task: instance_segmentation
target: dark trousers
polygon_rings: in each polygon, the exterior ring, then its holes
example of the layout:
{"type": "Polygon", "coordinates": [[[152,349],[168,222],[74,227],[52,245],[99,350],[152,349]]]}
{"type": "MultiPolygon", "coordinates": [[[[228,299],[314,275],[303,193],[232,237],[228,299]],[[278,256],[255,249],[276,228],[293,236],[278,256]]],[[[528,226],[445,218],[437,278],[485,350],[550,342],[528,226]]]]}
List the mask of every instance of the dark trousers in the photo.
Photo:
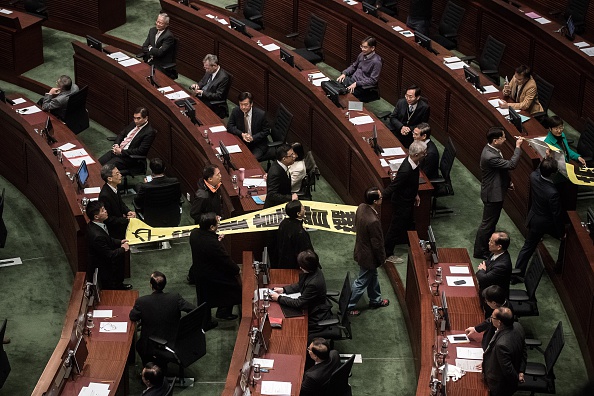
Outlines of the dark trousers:
{"type": "Polygon", "coordinates": [[[113,151],[109,151],[103,155],[99,158],[100,165],[104,165],[108,163],[110,164],[114,164],[120,171],[124,169],[128,169],[128,163],[123,157],[113,154],[113,151]]]}
{"type": "Polygon", "coordinates": [[[474,247],[474,257],[486,257],[489,255],[488,242],[491,236],[495,231],[503,206],[503,201],[499,202],[484,202],[482,221],[477,231],[474,247]]]}
{"type": "Polygon", "coordinates": [[[529,229],[527,237],[524,244],[519,253],[516,263],[515,268],[519,268],[521,271],[520,277],[525,277],[526,270],[530,259],[534,253],[540,241],[545,234],[544,230],[529,229]]]}
{"type": "MultiPolygon", "coordinates": [[[[360,101],[364,102],[366,101],[366,97],[368,94],[368,89],[364,89],[357,85],[354,90],[353,95],[360,101]]],[[[352,76],[346,76],[344,80],[343,79],[343,84],[346,88],[347,87],[354,83],[355,81],[352,76]]]]}
{"type": "Polygon", "coordinates": [[[393,213],[391,222],[385,237],[385,248],[387,257],[393,255],[395,246],[398,244],[403,244],[408,243],[408,238],[407,231],[415,229],[414,216],[414,205],[398,206],[393,205],[393,213]]]}

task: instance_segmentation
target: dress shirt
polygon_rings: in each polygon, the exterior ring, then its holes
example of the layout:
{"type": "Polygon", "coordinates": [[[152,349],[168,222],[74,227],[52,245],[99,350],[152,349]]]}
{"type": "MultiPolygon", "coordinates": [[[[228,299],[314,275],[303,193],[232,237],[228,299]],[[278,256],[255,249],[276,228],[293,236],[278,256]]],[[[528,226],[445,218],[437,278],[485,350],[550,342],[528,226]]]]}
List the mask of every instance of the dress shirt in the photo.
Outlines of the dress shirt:
{"type": "Polygon", "coordinates": [[[502,154],[501,150],[495,147],[490,144],[487,145],[492,148],[498,152],[501,157],[502,158],[503,158],[503,154],[502,154]]]}
{"type": "Polygon", "coordinates": [[[106,183],[109,188],[111,188],[112,191],[116,194],[118,194],[117,188],[115,188],[108,183],[106,183]]]}
{"type": "Polygon", "coordinates": [[[99,226],[100,227],[109,235],[109,233],[107,227],[104,223],[100,222],[93,221],[93,223],[99,226]]]}
{"type": "MultiPolygon", "coordinates": [[[[147,124],[148,126],[148,120],[147,122],[139,127],[138,126],[138,131],[136,132],[134,136],[124,147],[120,147],[122,150],[127,149],[128,149],[131,143],[134,139],[141,131],[147,124]]],[[[124,139],[125,141],[127,137],[136,130],[136,127],[130,131],[124,139]]]]}
{"type": "Polygon", "coordinates": [[[409,155],[407,158],[413,170],[415,170],[418,166],[420,164],[415,163],[410,157],[409,155]]]}
{"type": "Polygon", "coordinates": [[[499,257],[503,254],[505,253],[505,251],[496,255],[495,254],[489,259],[492,261],[496,260],[499,257]]]}
{"type": "Polygon", "coordinates": [[[246,121],[246,126],[247,130],[244,132],[247,133],[251,136],[252,134],[251,124],[252,116],[252,108],[251,108],[248,113],[244,113],[244,117],[246,121]]]}

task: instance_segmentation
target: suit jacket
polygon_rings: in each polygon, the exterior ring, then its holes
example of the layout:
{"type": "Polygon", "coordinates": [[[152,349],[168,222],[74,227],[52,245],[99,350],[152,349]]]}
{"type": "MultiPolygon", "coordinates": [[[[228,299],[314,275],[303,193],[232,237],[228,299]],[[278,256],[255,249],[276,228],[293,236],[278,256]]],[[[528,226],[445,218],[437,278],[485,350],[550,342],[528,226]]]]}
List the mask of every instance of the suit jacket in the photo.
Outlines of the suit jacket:
{"type": "Polygon", "coordinates": [[[121,240],[112,237],[108,234],[98,225],[90,221],[87,226],[88,260],[87,279],[91,281],[95,268],[99,269],[99,278],[101,282],[101,287],[105,289],[111,289],[119,287],[123,283],[124,275],[124,260],[125,250],[121,245],[121,240]]]}
{"type": "Polygon", "coordinates": [[[145,389],[142,393],[141,396],[166,396],[167,392],[169,389],[169,384],[167,380],[167,378],[164,378],[162,386],[158,387],[153,387],[145,389]]]}
{"type": "Polygon", "coordinates": [[[520,158],[521,152],[521,148],[515,148],[513,156],[510,160],[506,160],[501,156],[499,151],[487,144],[482,151],[480,160],[481,178],[481,198],[483,202],[502,202],[510,185],[510,179],[508,171],[515,169],[520,158]]]}
{"type": "Polygon", "coordinates": [[[151,189],[171,185],[178,182],[178,178],[163,176],[162,177],[154,178],[149,182],[139,184],[139,189],[136,196],[134,198],[134,203],[135,207],[142,211],[145,203],[146,192],[151,189]]]}
{"type": "Polygon", "coordinates": [[[546,143],[556,148],[562,152],[565,156],[565,160],[567,163],[571,160],[578,160],[580,154],[571,149],[567,141],[566,135],[562,131],[561,137],[563,144],[563,148],[559,143],[556,137],[549,131],[544,141],[546,143]]]}
{"type": "Polygon", "coordinates": [[[212,192],[206,185],[203,179],[198,180],[198,188],[195,194],[195,196],[191,203],[191,210],[190,215],[194,220],[196,225],[199,223],[200,217],[203,213],[213,212],[222,217],[222,199],[219,190],[212,192]]]}
{"type": "Polygon", "coordinates": [[[434,179],[439,177],[439,153],[437,147],[433,141],[429,139],[426,141],[427,145],[427,154],[422,161],[420,165],[423,171],[429,179],[434,179]]]}
{"type": "MultiPolygon", "coordinates": [[[[252,107],[251,126],[253,141],[245,144],[252,151],[259,147],[265,153],[268,147],[268,136],[270,133],[270,129],[266,117],[266,113],[262,110],[254,106],[252,107]]],[[[230,114],[227,127],[227,131],[237,136],[241,139],[245,129],[244,114],[239,107],[235,107],[230,114]]]]}
{"type": "MultiPolygon", "coordinates": [[[[487,319],[474,327],[476,332],[484,333],[482,338],[481,345],[483,350],[486,350],[488,346],[496,331],[496,327],[492,323],[491,319],[487,319]]],[[[513,309],[507,300],[500,306],[505,307],[513,309]]]]}
{"type": "Polygon", "coordinates": [[[204,88],[213,73],[206,73],[203,77],[197,84],[202,91],[203,89],[202,95],[197,97],[204,102],[208,104],[212,101],[226,100],[225,93],[231,81],[229,75],[226,71],[219,67],[219,69],[213,81],[212,81],[205,90],[204,88]]]}
{"type": "MultiPolygon", "coordinates": [[[[153,142],[156,136],[156,131],[152,128],[150,124],[147,124],[139,131],[130,143],[128,149],[122,150],[121,157],[125,160],[130,160],[130,155],[134,155],[147,156],[153,142]]],[[[115,143],[119,145],[125,139],[129,132],[133,130],[136,126],[134,122],[132,122],[125,128],[120,133],[116,138],[115,143]]]]}
{"type": "Polygon", "coordinates": [[[152,27],[149,32],[145,41],[143,44],[142,48],[148,59],[144,59],[150,64],[154,64],[157,68],[169,63],[174,63],[175,60],[173,52],[175,39],[169,28],[165,29],[156,42],[155,40],[157,32],[157,27],[152,27]],[[149,46],[153,47],[149,51],[149,46]],[[148,60],[152,57],[152,61],[148,60]]]}
{"type": "Polygon", "coordinates": [[[331,350],[330,353],[329,359],[313,366],[304,372],[302,384],[300,392],[300,396],[317,396],[322,394],[323,386],[330,378],[333,372],[341,366],[339,353],[335,350],[331,350]]]}
{"type": "Polygon", "coordinates": [[[529,229],[541,230],[548,234],[559,238],[564,234],[564,227],[560,199],[560,195],[553,182],[542,177],[539,168],[530,175],[531,195],[531,206],[527,216],[526,223],[529,229]]]}
{"type": "Polygon", "coordinates": [[[392,204],[396,207],[413,207],[418,192],[420,167],[418,166],[413,170],[409,161],[409,157],[407,156],[400,167],[395,178],[385,190],[383,194],[384,198],[390,198],[392,204]]]}
{"type": "Polygon", "coordinates": [[[107,183],[102,188],[99,195],[99,199],[103,204],[108,213],[108,218],[104,222],[107,226],[110,236],[121,239],[125,239],[125,234],[129,221],[125,216],[130,210],[122,200],[120,195],[115,193],[107,183]]]}
{"type": "Polygon", "coordinates": [[[300,252],[313,248],[308,232],[303,227],[303,221],[286,217],[279,225],[276,242],[277,252],[277,261],[272,263],[272,268],[293,269],[298,269],[297,257],[300,252]]]}
{"type": "Polygon", "coordinates": [[[486,261],[486,270],[480,270],[476,272],[476,277],[479,283],[479,287],[480,291],[478,295],[482,295],[482,291],[489,286],[493,285],[497,285],[501,287],[507,297],[509,294],[509,286],[511,277],[512,265],[511,258],[508,251],[506,251],[494,260],[492,259],[493,255],[490,256],[486,261]]]}
{"type": "Polygon", "coordinates": [[[285,170],[281,166],[278,161],[274,161],[269,169],[267,179],[267,193],[265,201],[264,208],[267,208],[291,201],[292,196],[291,189],[291,181],[285,170]]]}
{"type": "Polygon", "coordinates": [[[538,100],[538,95],[537,86],[535,80],[531,77],[524,85],[518,96],[518,89],[519,89],[517,81],[514,76],[510,82],[510,88],[511,92],[509,105],[516,110],[523,110],[527,111],[531,114],[544,111],[538,100]]]}
{"type": "Polygon", "coordinates": [[[140,321],[142,325],[140,338],[137,343],[137,349],[144,361],[152,357],[153,350],[150,346],[149,337],[154,336],[165,339],[170,347],[174,347],[175,342],[182,311],[189,312],[197,307],[183,299],[178,293],[165,293],[161,291],[153,291],[152,294],[143,296],[138,298],[129,314],[130,320],[135,322],[140,321]]]}
{"type": "Polygon", "coordinates": [[[522,366],[522,362],[525,350],[525,344],[521,334],[512,327],[499,329],[484,353],[482,367],[485,380],[492,394],[503,395],[513,395],[518,386],[518,377],[522,366]]]}
{"type": "Polygon", "coordinates": [[[354,258],[361,268],[368,270],[376,268],[384,264],[386,258],[382,228],[379,216],[375,211],[371,205],[364,203],[359,205],[356,214],[355,220],[356,238],[354,250],[354,258]]]}
{"type": "MultiPolygon", "coordinates": [[[[426,101],[422,100],[419,100],[413,113],[409,115],[408,108],[408,104],[404,98],[400,98],[397,102],[395,107],[389,118],[389,128],[394,132],[400,134],[401,126],[407,126],[412,130],[419,124],[423,122],[428,122],[430,115],[430,108],[426,101]]],[[[412,134],[410,134],[411,138],[412,134]]]]}
{"type": "Polygon", "coordinates": [[[69,96],[79,91],[78,86],[74,83],[72,83],[71,89],[67,91],[64,91],[59,94],[55,96],[47,94],[42,98],[42,110],[49,111],[56,116],[62,120],[66,117],[65,116],[69,96]]]}

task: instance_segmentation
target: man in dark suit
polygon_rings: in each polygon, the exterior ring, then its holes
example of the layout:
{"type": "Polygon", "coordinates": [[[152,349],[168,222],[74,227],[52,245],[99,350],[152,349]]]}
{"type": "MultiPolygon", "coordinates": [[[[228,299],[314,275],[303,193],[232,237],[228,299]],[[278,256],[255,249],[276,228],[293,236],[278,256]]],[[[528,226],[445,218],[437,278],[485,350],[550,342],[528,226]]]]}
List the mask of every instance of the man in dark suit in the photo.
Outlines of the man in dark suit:
{"type": "Polygon", "coordinates": [[[147,388],[143,391],[142,396],[166,396],[167,392],[169,388],[169,385],[165,378],[164,374],[160,367],[152,362],[148,362],[145,366],[142,371],[141,377],[143,382],[147,388]]]}
{"type": "Polygon", "coordinates": [[[407,90],[404,98],[398,100],[394,109],[389,118],[388,127],[407,149],[413,141],[413,131],[417,125],[423,122],[427,123],[430,116],[430,108],[426,101],[421,100],[421,90],[417,85],[412,85],[407,90]]]}
{"type": "Polygon", "coordinates": [[[502,307],[495,310],[491,318],[493,325],[498,329],[487,348],[484,352],[482,366],[483,375],[491,396],[510,396],[514,394],[517,389],[519,381],[523,381],[523,368],[525,367],[526,353],[526,348],[523,336],[523,331],[520,326],[514,326],[514,321],[511,309],[502,307]]]}
{"type": "Polygon", "coordinates": [[[88,203],[86,213],[90,221],[87,226],[88,255],[89,254],[87,273],[87,279],[91,280],[96,267],[99,269],[98,273],[102,289],[115,289],[128,290],[132,288],[132,285],[123,283],[124,277],[124,255],[129,249],[128,241],[124,239],[118,239],[111,237],[104,223],[108,217],[108,213],[101,201],[93,201],[88,203]]]}
{"type": "Polygon", "coordinates": [[[134,110],[133,120],[117,137],[111,150],[100,157],[99,162],[103,165],[110,163],[122,170],[127,169],[135,164],[137,160],[132,158],[131,155],[147,156],[153,142],[156,136],[156,132],[148,123],[148,110],[142,106],[134,110]]]}
{"type": "MultiPolygon", "coordinates": [[[[503,289],[497,285],[492,285],[482,290],[482,297],[488,306],[493,310],[502,307],[510,308],[510,305],[507,299],[507,297],[503,289]]],[[[495,334],[496,328],[492,323],[490,316],[479,324],[473,327],[470,327],[465,330],[466,335],[470,338],[477,333],[483,333],[481,344],[483,350],[486,350],[489,343],[495,334]]]]}
{"type": "Polygon", "coordinates": [[[203,67],[206,72],[202,79],[197,83],[189,87],[199,99],[210,107],[220,118],[224,118],[228,116],[227,106],[215,106],[211,105],[211,101],[227,101],[226,95],[228,91],[231,80],[229,74],[219,66],[218,57],[212,54],[207,54],[203,60],[203,67]]]}
{"type": "MultiPolygon", "coordinates": [[[[152,174],[149,181],[149,177],[145,178],[145,182],[137,185],[138,187],[137,193],[134,199],[134,206],[139,213],[142,213],[146,200],[146,192],[151,189],[165,186],[169,186],[178,182],[177,178],[165,176],[165,165],[160,158],[154,158],[150,160],[149,166],[152,174]]],[[[181,195],[178,200],[181,198],[181,195]]]]}
{"type": "Polygon", "coordinates": [[[203,327],[205,331],[217,326],[217,322],[212,320],[210,313],[210,308],[217,306],[216,318],[227,320],[236,320],[238,316],[232,313],[233,306],[241,303],[241,292],[242,292],[239,266],[233,261],[221,242],[223,236],[216,235],[219,223],[219,217],[212,212],[200,215],[199,228],[193,229],[190,235],[190,243],[192,254],[192,266],[190,270],[196,282],[196,289],[198,305],[206,301],[209,308],[209,314],[203,327]]]}
{"type": "Polygon", "coordinates": [[[524,277],[528,263],[542,237],[547,234],[560,239],[564,234],[564,227],[559,193],[556,188],[552,178],[558,169],[558,164],[553,158],[547,157],[541,163],[538,169],[533,172],[530,177],[531,193],[531,206],[526,221],[528,229],[528,234],[524,244],[519,253],[515,267],[521,270],[520,277],[524,277]]]}
{"type": "Polygon", "coordinates": [[[481,199],[484,205],[482,219],[482,221],[477,231],[474,247],[474,252],[473,256],[476,258],[487,258],[489,254],[488,239],[495,230],[498,221],[503,207],[503,202],[508,189],[513,189],[513,185],[510,180],[509,171],[515,169],[521,154],[521,145],[524,141],[524,137],[519,137],[516,142],[514,153],[510,160],[505,160],[500,149],[506,140],[503,128],[491,127],[487,134],[487,139],[488,143],[484,148],[481,154],[480,162],[481,176],[481,199]]]}
{"type": "Polygon", "coordinates": [[[239,106],[234,108],[229,117],[227,128],[228,132],[240,137],[254,155],[259,162],[267,152],[268,148],[268,136],[270,133],[270,128],[266,119],[266,113],[262,110],[253,106],[253,95],[248,92],[241,92],[238,97],[239,106]]]}
{"type": "Polygon", "coordinates": [[[323,394],[323,386],[330,378],[333,372],[340,367],[340,354],[335,350],[331,350],[328,342],[323,338],[318,337],[314,338],[307,349],[309,357],[315,362],[315,365],[305,371],[303,376],[303,380],[301,385],[300,396],[317,396],[323,394]]]}
{"type": "Polygon", "coordinates": [[[99,198],[103,203],[109,215],[105,222],[109,231],[110,235],[116,238],[124,239],[126,230],[130,219],[136,217],[135,213],[128,208],[117,191],[117,186],[122,182],[122,175],[116,166],[112,164],[106,164],[101,169],[101,176],[105,183],[100,192],[99,198]]]}
{"type": "Polygon", "coordinates": [[[393,213],[391,222],[385,237],[385,250],[388,260],[395,260],[392,256],[394,252],[394,247],[398,244],[408,243],[408,239],[407,230],[415,230],[414,215],[414,206],[419,206],[420,200],[418,193],[419,177],[420,171],[419,164],[426,154],[426,143],[419,141],[415,141],[410,145],[409,154],[402,163],[394,179],[388,187],[383,191],[383,197],[391,199],[393,213]]]}
{"type": "Polygon", "coordinates": [[[176,62],[174,55],[174,51],[175,39],[172,33],[168,27],[170,17],[165,13],[160,13],[157,18],[155,26],[150,29],[146,39],[142,46],[145,62],[162,71],[173,79],[178,78],[177,71],[172,69],[164,70],[163,65],[171,64],[176,62]]]}
{"type": "Polygon", "coordinates": [[[217,165],[209,164],[204,168],[202,178],[198,182],[198,188],[191,203],[191,210],[190,214],[197,225],[199,223],[200,217],[203,213],[213,212],[222,217],[222,198],[219,190],[222,178],[220,170],[217,165]]]}
{"type": "MultiPolygon", "coordinates": [[[[479,284],[479,295],[483,290],[492,285],[498,285],[503,291],[506,298],[509,296],[509,284],[511,277],[512,266],[511,262],[511,258],[507,250],[510,243],[510,239],[507,233],[498,231],[492,234],[488,242],[489,250],[491,254],[488,259],[480,264],[476,273],[476,277],[479,284]]],[[[483,307],[487,318],[491,314],[492,309],[483,299],[483,307]]]]}
{"type": "Polygon", "coordinates": [[[287,203],[285,207],[286,218],[281,221],[277,231],[275,260],[271,262],[272,268],[283,269],[298,269],[297,257],[300,252],[307,250],[314,250],[308,232],[304,229],[303,224],[305,213],[305,208],[299,200],[295,200],[287,203]]]}
{"type": "Polygon", "coordinates": [[[414,140],[419,140],[425,142],[427,146],[427,153],[420,165],[422,170],[429,179],[434,179],[439,177],[438,167],[439,169],[439,153],[436,145],[431,139],[431,129],[428,123],[423,122],[415,127],[412,134],[414,140]]]}
{"type": "Polygon", "coordinates": [[[143,296],[138,298],[129,314],[130,320],[134,322],[140,322],[142,326],[141,330],[141,334],[136,344],[136,348],[144,364],[146,364],[153,359],[155,351],[151,346],[149,339],[152,335],[163,339],[167,341],[170,346],[176,338],[182,311],[189,312],[196,308],[194,305],[188,302],[177,293],[167,293],[163,292],[167,282],[166,276],[158,271],[154,271],[150,277],[150,283],[152,294],[143,296]]]}
{"type": "Polygon", "coordinates": [[[319,259],[316,253],[310,250],[299,253],[297,260],[302,273],[299,276],[299,282],[282,287],[275,287],[273,292],[270,293],[270,297],[281,305],[285,305],[292,308],[303,309],[308,309],[308,334],[312,334],[320,331],[322,327],[318,326],[318,322],[330,318],[332,314],[331,310],[331,306],[326,299],[326,282],[319,263],[319,259]],[[295,293],[300,293],[299,298],[292,298],[286,295],[295,293]]]}
{"type": "Polygon", "coordinates": [[[353,310],[366,289],[369,300],[369,306],[372,308],[384,307],[389,305],[389,299],[381,299],[381,291],[378,277],[377,268],[384,264],[386,257],[383,234],[379,214],[382,203],[382,194],[378,187],[371,187],[365,191],[365,202],[359,205],[356,212],[355,222],[356,236],[354,251],[354,258],[360,266],[360,271],[358,276],[353,283],[351,298],[348,305],[349,314],[353,316],[359,315],[361,311],[353,310]]]}
{"type": "Polygon", "coordinates": [[[276,161],[272,163],[267,175],[267,193],[264,205],[264,208],[268,208],[294,200],[298,199],[297,194],[291,192],[291,180],[289,174],[288,167],[294,163],[296,155],[290,146],[285,144],[278,147],[276,151],[276,161]]]}

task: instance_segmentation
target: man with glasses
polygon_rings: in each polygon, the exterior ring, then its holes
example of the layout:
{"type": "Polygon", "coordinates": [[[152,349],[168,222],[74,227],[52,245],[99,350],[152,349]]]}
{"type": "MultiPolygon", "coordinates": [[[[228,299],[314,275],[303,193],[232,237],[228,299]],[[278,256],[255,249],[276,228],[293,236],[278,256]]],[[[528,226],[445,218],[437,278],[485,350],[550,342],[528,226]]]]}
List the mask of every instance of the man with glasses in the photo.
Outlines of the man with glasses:
{"type": "Polygon", "coordinates": [[[253,95],[249,92],[241,92],[238,97],[239,105],[233,109],[229,117],[227,128],[228,132],[237,136],[243,141],[259,162],[268,151],[268,136],[270,133],[270,128],[267,121],[265,111],[257,107],[253,106],[253,95]]]}
{"type": "Polygon", "coordinates": [[[421,123],[428,123],[430,116],[430,108],[428,104],[425,100],[421,100],[421,89],[416,85],[411,85],[406,91],[405,97],[398,100],[393,111],[389,117],[388,127],[392,132],[400,141],[407,149],[413,141],[413,132],[417,125],[421,123]]]}
{"type": "Polygon", "coordinates": [[[343,84],[347,89],[351,93],[360,100],[364,101],[366,94],[369,89],[377,88],[383,60],[380,56],[375,53],[376,43],[376,39],[372,37],[367,37],[362,42],[360,47],[361,51],[356,60],[346,69],[342,73],[337,79],[338,82],[343,84]]]}
{"type": "Polygon", "coordinates": [[[292,148],[289,145],[285,144],[278,147],[276,151],[276,161],[272,163],[267,176],[267,193],[264,205],[264,208],[268,208],[294,200],[298,199],[297,194],[291,192],[291,181],[288,167],[294,163],[296,156],[292,148]]]}
{"type": "Polygon", "coordinates": [[[508,98],[508,101],[500,100],[500,107],[505,109],[510,107],[517,111],[524,110],[532,114],[542,112],[543,108],[539,102],[537,86],[535,81],[531,75],[531,70],[528,66],[522,65],[515,69],[515,73],[513,79],[508,83],[504,84],[503,93],[506,98],[508,98]]]}
{"type": "Polygon", "coordinates": [[[212,105],[210,101],[225,101],[228,99],[225,95],[228,91],[228,87],[231,82],[229,74],[219,66],[218,57],[212,54],[207,54],[203,60],[203,66],[206,73],[199,82],[190,86],[196,97],[209,106],[220,118],[224,118],[228,115],[227,106],[212,105]]]}
{"type": "Polygon", "coordinates": [[[104,204],[109,216],[105,221],[110,236],[119,239],[124,239],[126,231],[130,218],[135,218],[136,214],[128,208],[117,191],[118,186],[122,180],[122,175],[118,168],[113,164],[106,164],[101,169],[101,176],[105,183],[100,192],[99,199],[104,204]]]}
{"type": "Polygon", "coordinates": [[[72,81],[70,77],[66,75],[61,75],[56,82],[56,86],[50,89],[38,103],[42,108],[43,111],[49,111],[57,117],[64,121],[69,96],[79,91],[78,86],[74,83],[72,81]]]}
{"type": "Polygon", "coordinates": [[[417,140],[425,142],[427,146],[427,154],[421,163],[421,168],[425,174],[430,179],[434,179],[439,177],[438,167],[439,169],[439,153],[437,147],[434,142],[430,139],[431,135],[431,128],[429,124],[424,121],[415,127],[412,134],[414,140],[417,140]]]}
{"type": "Polygon", "coordinates": [[[509,171],[515,169],[520,158],[521,150],[520,148],[525,138],[521,137],[517,138],[514,153],[510,160],[504,159],[501,149],[506,140],[504,129],[497,127],[491,127],[487,134],[487,143],[482,152],[480,160],[481,177],[481,199],[484,205],[482,219],[477,232],[474,245],[474,258],[480,258],[485,259],[489,257],[489,248],[488,244],[489,238],[494,232],[503,207],[503,202],[508,189],[513,189],[513,185],[510,180],[509,171]]]}

